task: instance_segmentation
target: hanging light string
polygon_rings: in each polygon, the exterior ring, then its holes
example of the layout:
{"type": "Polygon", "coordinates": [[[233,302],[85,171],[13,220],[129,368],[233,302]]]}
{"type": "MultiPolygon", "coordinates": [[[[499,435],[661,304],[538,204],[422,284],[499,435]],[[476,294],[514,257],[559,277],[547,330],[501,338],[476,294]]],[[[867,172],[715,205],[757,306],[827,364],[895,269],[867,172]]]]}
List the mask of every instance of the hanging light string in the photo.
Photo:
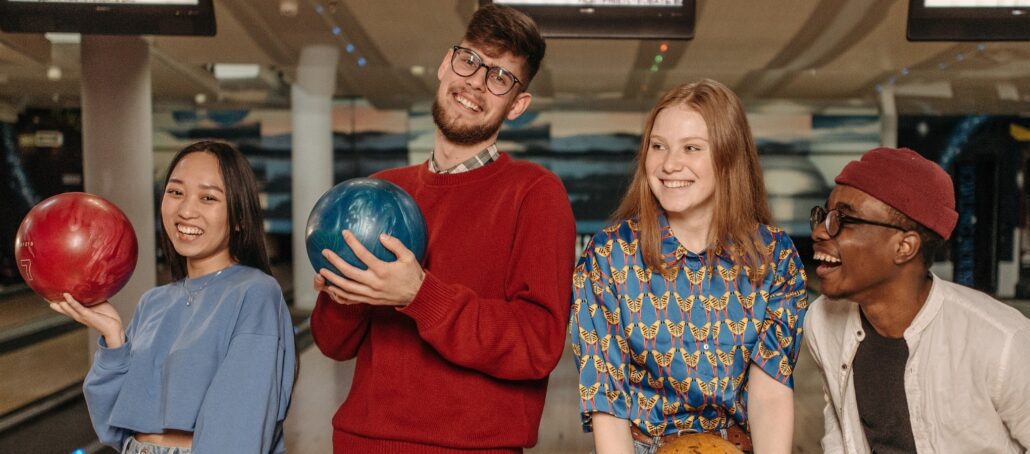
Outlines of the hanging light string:
{"type": "MultiPolygon", "coordinates": [[[[959,52],[952,57],[936,64],[938,71],[945,71],[958,66],[976,56],[984,53],[987,48],[987,44],[983,43],[978,43],[974,50],[959,52]]],[[[878,94],[887,88],[891,88],[895,86],[912,72],[908,67],[903,67],[897,72],[893,74],[885,80],[875,85],[875,89],[878,94]]]]}
{"type": "Polygon", "coordinates": [[[318,0],[307,0],[307,2],[319,16],[323,19],[323,22],[338,44],[358,67],[365,67],[367,64],[367,59],[358,52],[356,46],[346,38],[343,28],[337,21],[334,14],[338,0],[329,0],[325,2],[318,0]]]}

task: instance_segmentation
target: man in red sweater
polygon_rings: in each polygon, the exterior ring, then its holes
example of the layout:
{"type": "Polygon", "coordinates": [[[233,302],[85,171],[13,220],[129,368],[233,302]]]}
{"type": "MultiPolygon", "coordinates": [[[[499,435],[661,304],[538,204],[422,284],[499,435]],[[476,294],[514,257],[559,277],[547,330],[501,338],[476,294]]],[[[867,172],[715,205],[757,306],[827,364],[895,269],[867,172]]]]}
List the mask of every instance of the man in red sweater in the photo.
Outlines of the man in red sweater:
{"type": "Polygon", "coordinates": [[[397,239],[385,236],[380,241],[399,258],[394,262],[381,262],[365,250],[348,231],[343,237],[369,270],[358,270],[327,250],[324,254],[343,276],[322,269],[313,284],[320,293],[310,323],[315,342],[324,354],[339,361],[358,358],[350,393],[333,418],[335,452],[382,453],[519,452],[535,444],[549,375],[561,357],[569,313],[575,230],[569,199],[559,178],[538,165],[518,160],[497,151],[495,144],[502,121],[519,117],[530,104],[531,95],[526,91],[545,53],[545,44],[531,19],[511,8],[489,4],[475,13],[460,44],[449,49],[438,69],[439,88],[432,112],[437,128],[432,158],[422,164],[385,171],[373,176],[395,182],[414,197],[428,225],[428,245],[423,267],[397,239]]]}

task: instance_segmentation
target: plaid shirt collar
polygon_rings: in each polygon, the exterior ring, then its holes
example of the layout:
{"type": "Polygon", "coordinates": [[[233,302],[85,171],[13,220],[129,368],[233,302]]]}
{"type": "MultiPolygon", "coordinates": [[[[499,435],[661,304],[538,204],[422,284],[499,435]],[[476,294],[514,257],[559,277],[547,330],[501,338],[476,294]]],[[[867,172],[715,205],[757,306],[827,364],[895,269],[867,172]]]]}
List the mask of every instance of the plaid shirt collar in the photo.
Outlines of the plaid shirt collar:
{"type": "Polygon", "coordinates": [[[447,169],[440,169],[435,160],[435,149],[428,162],[430,172],[440,174],[455,174],[470,171],[484,166],[499,159],[500,155],[495,144],[493,144],[474,156],[457,165],[447,169]]]}

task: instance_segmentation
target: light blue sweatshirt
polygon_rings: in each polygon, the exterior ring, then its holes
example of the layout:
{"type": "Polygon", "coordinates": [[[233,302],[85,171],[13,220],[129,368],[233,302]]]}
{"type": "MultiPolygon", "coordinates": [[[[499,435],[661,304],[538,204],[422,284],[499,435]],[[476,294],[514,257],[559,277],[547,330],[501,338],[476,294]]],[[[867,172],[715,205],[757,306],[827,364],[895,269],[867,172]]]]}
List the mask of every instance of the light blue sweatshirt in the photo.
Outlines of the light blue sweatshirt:
{"type": "Polygon", "coordinates": [[[108,348],[102,337],[92,366],[84,382],[84,393],[94,427],[101,442],[120,450],[125,439],[135,433],[159,433],[172,429],[194,432],[193,453],[198,454],[238,452],[245,453],[285,453],[282,425],[289,406],[296,364],[293,328],[280,288],[273,278],[256,269],[241,265],[233,265],[217,275],[213,273],[155,288],[144,294],[126,331],[127,343],[117,348],[108,348]],[[187,306],[187,292],[194,294],[193,302],[187,306]]]}

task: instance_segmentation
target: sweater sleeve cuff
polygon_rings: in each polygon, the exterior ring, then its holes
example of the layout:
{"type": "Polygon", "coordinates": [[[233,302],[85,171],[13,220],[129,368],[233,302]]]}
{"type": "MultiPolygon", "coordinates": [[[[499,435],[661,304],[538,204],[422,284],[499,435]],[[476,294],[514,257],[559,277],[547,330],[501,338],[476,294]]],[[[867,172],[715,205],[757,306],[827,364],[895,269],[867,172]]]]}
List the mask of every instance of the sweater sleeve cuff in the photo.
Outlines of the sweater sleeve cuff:
{"type": "Polygon", "coordinates": [[[130,353],[129,341],[127,341],[117,348],[109,348],[104,337],[100,336],[98,340],[99,347],[96,353],[95,361],[98,366],[104,369],[112,370],[127,369],[130,353]]]}
{"type": "Polygon", "coordinates": [[[425,271],[425,277],[415,298],[405,307],[398,310],[419,322],[434,325],[440,322],[445,318],[453,299],[453,290],[429,272],[425,271]]]}
{"type": "Polygon", "coordinates": [[[338,304],[331,299],[328,294],[324,292],[320,292],[318,296],[317,302],[315,310],[319,312],[318,316],[330,324],[350,320],[356,317],[361,317],[371,307],[366,304],[338,304]]]}

